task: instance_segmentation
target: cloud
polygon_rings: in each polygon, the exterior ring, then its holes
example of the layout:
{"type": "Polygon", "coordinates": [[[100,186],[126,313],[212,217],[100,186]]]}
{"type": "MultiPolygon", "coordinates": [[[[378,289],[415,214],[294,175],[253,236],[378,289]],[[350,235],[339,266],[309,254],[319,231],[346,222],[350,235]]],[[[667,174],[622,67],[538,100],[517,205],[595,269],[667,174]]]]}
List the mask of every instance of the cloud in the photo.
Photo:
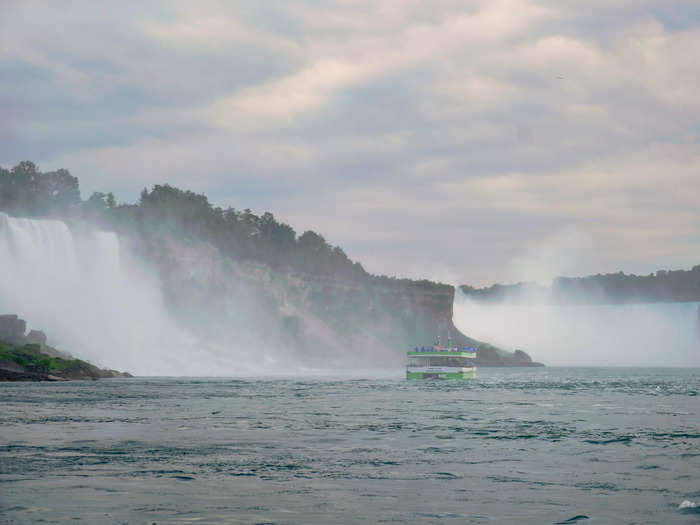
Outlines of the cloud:
{"type": "Polygon", "coordinates": [[[49,4],[4,3],[0,8],[0,73],[7,81],[0,83],[0,165],[31,157],[46,169],[65,167],[80,177],[84,192],[114,190],[120,200],[134,200],[143,185],[168,182],[208,193],[215,203],[273,211],[300,230],[315,228],[378,273],[448,278],[477,285],[510,278],[512,263],[529,255],[531,248],[569,234],[582,237],[595,255],[580,258],[571,271],[652,271],[659,267],[696,265],[699,224],[698,131],[700,72],[700,8],[691,0],[643,1],[494,0],[437,0],[433,2],[296,2],[287,4],[198,2],[124,2],[106,7],[83,1],[59,8],[49,4]]]}
{"type": "Polygon", "coordinates": [[[236,127],[242,121],[263,121],[260,125],[269,125],[269,120],[292,121],[298,113],[315,109],[328,102],[334,91],[361,81],[363,74],[361,67],[346,63],[328,60],[318,62],[299,72],[284,78],[248,88],[216,102],[212,110],[212,121],[218,122],[225,127],[236,127]]]}

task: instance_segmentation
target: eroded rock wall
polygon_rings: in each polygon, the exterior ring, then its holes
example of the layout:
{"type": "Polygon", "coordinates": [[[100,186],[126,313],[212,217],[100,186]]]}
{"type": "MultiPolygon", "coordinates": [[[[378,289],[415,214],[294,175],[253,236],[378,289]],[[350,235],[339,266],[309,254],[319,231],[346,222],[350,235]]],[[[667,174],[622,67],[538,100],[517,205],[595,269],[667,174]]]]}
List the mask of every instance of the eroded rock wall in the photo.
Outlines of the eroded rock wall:
{"type": "Polygon", "coordinates": [[[299,273],[286,268],[274,269],[264,264],[223,258],[213,245],[198,243],[186,244],[169,239],[153,254],[170,304],[177,316],[202,336],[242,343],[252,353],[266,347],[282,351],[290,357],[318,366],[402,367],[409,348],[431,344],[438,335],[445,344],[449,337],[456,346],[480,346],[483,350],[482,365],[510,366],[531,363],[525,352],[516,355],[476,341],[462,334],[452,322],[455,289],[449,285],[375,278],[359,281],[299,273]]]}

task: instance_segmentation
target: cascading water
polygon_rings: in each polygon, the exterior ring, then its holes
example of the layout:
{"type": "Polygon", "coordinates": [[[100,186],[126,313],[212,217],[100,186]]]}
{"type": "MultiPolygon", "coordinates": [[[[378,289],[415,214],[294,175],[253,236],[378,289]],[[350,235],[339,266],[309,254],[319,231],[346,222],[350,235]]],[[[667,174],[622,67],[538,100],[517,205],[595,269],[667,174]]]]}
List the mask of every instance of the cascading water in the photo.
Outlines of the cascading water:
{"type": "Polygon", "coordinates": [[[225,295],[224,308],[170,313],[166,306],[157,272],[149,271],[150,265],[135,256],[115,233],[96,231],[81,224],[71,230],[63,221],[14,218],[0,211],[0,313],[15,313],[27,321],[30,327],[46,331],[51,345],[102,367],[112,368],[140,375],[179,376],[245,376],[316,373],[316,369],[307,367],[304,359],[289,349],[265,315],[276,316],[274,310],[264,314],[252,307],[261,304],[256,296],[231,292],[224,289],[206,291],[225,295]]]}
{"type": "Polygon", "coordinates": [[[698,323],[698,303],[668,303],[570,306],[535,304],[531,305],[485,304],[474,301],[458,292],[454,306],[454,322],[458,328],[476,338],[509,349],[520,348],[529,353],[533,359],[549,365],[574,366],[700,366],[700,337],[698,323]]]}
{"type": "Polygon", "coordinates": [[[27,320],[30,326],[45,331],[55,346],[100,366],[119,369],[142,375],[210,375],[235,372],[230,360],[211,355],[202,356],[200,346],[168,315],[157,279],[144,270],[121,244],[116,234],[89,230],[74,233],[62,221],[15,218],[0,212],[0,312],[15,313],[27,320]]]}

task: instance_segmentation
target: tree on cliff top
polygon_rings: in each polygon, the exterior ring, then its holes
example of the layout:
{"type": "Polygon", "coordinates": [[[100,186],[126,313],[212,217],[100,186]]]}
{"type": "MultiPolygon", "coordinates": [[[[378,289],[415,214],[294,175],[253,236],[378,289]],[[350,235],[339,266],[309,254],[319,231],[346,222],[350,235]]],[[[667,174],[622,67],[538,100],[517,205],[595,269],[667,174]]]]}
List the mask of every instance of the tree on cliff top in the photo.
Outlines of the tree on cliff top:
{"type": "Polygon", "coordinates": [[[0,209],[14,214],[34,216],[63,216],[72,212],[81,202],[78,179],[64,169],[44,173],[40,172],[35,164],[29,161],[22,161],[10,170],[0,168],[0,209]]]}
{"type": "Polygon", "coordinates": [[[85,201],[81,201],[78,180],[65,169],[43,173],[31,161],[23,161],[10,170],[0,168],[0,210],[16,215],[35,217],[52,216],[63,217],[81,215],[87,221],[98,223],[101,227],[139,236],[153,247],[164,236],[171,236],[185,242],[210,242],[224,254],[236,259],[245,259],[261,261],[273,267],[285,267],[304,273],[396,287],[450,288],[427,280],[417,281],[368,274],[360,264],[351,260],[341,248],[330,244],[319,233],[307,231],[298,236],[290,225],[277,221],[272,213],[266,212],[259,216],[248,209],[240,211],[230,207],[224,209],[213,206],[205,195],[167,185],[154,185],[151,191],[144,188],[137,203],[117,205],[112,193],[95,192],[85,201]]]}
{"type": "Polygon", "coordinates": [[[577,278],[557,277],[549,287],[533,283],[519,283],[512,285],[503,285],[495,284],[490,287],[478,289],[465,285],[460,287],[463,292],[479,302],[550,302],[556,304],[614,304],[618,303],[700,301],[700,264],[689,270],[659,270],[648,275],[639,275],[620,273],[600,274],[577,278]]]}
{"type": "Polygon", "coordinates": [[[143,190],[137,206],[119,206],[104,213],[106,221],[117,227],[121,224],[133,225],[135,220],[142,234],[149,238],[156,238],[166,234],[187,241],[207,241],[215,245],[224,253],[235,258],[258,260],[275,267],[286,266],[302,272],[314,274],[326,274],[350,279],[365,277],[366,273],[360,264],[352,262],[341,248],[332,246],[320,235],[310,230],[298,237],[292,226],[277,221],[272,213],[266,212],[259,217],[248,208],[241,212],[229,207],[225,209],[213,206],[204,195],[166,185],[155,185],[151,191],[143,190]]]}

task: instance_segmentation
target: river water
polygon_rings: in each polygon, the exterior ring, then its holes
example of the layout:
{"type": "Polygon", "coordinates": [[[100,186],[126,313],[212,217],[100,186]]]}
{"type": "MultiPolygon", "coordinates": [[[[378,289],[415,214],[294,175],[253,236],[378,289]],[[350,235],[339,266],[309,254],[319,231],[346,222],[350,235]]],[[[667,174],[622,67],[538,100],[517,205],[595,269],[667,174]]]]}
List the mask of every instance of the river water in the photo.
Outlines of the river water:
{"type": "Polygon", "coordinates": [[[700,369],[549,368],[541,369],[479,369],[477,379],[467,382],[407,382],[396,375],[358,379],[321,377],[298,379],[146,378],[103,380],[94,382],[0,384],[0,522],[15,523],[253,523],[557,523],[699,523],[700,514],[700,369]]]}

